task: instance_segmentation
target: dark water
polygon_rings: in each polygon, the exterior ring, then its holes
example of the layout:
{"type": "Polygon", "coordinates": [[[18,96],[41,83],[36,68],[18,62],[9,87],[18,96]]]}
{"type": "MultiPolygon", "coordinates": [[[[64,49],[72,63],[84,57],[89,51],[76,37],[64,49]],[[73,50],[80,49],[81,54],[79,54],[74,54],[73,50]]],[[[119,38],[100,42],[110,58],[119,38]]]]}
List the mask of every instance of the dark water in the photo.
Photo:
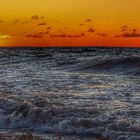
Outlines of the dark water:
{"type": "Polygon", "coordinates": [[[140,139],[140,49],[133,49],[127,48],[123,49],[119,48],[111,48],[107,49],[103,48],[86,48],[12,48],[0,49],[0,130],[8,129],[12,130],[24,128],[25,129],[40,133],[49,133],[70,134],[99,135],[108,136],[115,140],[124,140],[126,139],[131,140],[140,139]]]}

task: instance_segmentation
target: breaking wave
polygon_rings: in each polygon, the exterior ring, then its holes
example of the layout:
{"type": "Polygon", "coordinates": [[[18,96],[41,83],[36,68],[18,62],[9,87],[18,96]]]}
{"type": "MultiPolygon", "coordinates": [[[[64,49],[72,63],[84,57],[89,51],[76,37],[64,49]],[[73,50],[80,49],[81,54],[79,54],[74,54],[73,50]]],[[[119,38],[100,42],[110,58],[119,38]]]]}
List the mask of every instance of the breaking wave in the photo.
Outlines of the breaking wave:
{"type": "Polygon", "coordinates": [[[137,76],[140,75],[140,57],[128,57],[126,58],[121,58],[105,60],[101,60],[96,62],[92,62],[91,60],[91,62],[84,65],[79,68],[80,69],[76,68],[80,71],[89,72],[99,73],[110,74],[122,74],[135,76],[136,74],[137,76]]]}

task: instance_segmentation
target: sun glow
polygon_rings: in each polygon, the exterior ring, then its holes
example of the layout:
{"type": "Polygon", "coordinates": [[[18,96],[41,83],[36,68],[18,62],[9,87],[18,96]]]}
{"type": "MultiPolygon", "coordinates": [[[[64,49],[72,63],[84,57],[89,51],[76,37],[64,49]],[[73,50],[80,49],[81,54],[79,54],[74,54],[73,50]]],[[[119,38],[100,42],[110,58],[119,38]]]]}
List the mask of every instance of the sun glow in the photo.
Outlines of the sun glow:
{"type": "Polygon", "coordinates": [[[0,38],[3,39],[10,38],[14,38],[10,35],[6,35],[0,34],[0,38]]]}

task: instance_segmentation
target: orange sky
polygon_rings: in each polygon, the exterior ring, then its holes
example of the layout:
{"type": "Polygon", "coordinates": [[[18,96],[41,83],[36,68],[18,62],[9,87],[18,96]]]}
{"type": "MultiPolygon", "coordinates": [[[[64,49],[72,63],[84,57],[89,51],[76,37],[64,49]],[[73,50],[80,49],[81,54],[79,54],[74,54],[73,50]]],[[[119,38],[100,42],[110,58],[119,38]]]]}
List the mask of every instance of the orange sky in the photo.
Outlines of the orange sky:
{"type": "Polygon", "coordinates": [[[125,46],[140,47],[140,0],[68,0],[6,0],[1,0],[0,9],[0,46],[125,46]]]}

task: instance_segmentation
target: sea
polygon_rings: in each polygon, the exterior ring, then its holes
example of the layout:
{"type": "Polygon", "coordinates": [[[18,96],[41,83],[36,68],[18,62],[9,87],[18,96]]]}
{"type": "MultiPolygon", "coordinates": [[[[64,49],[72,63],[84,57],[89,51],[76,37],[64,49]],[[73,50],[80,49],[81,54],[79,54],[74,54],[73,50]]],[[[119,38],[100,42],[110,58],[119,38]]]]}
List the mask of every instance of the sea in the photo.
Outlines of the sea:
{"type": "Polygon", "coordinates": [[[44,134],[75,135],[92,135],[96,136],[99,135],[110,138],[112,140],[140,140],[140,48],[116,48],[94,47],[68,47],[66,48],[62,47],[40,48],[42,47],[34,48],[19,47],[17,48],[0,48],[0,131],[2,132],[8,130],[14,131],[17,130],[22,129],[36,133],[44,134]]]}

